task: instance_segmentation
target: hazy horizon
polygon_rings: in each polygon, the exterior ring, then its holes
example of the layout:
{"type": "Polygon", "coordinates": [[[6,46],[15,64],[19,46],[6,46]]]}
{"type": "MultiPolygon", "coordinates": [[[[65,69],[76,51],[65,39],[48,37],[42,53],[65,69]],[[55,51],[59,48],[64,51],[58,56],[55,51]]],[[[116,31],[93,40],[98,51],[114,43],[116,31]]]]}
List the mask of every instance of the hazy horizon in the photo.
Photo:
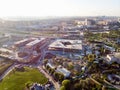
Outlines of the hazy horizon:
{"type": "Polygon", "coordinates": [[[120,0],[0,0],[0,17],[54,17],[54,16],[58,17],[62,17],[81,16],[120,16],[120,0]]]}
{"type": "Polygon", "coordinates": [[[15,16],[17,17],[13,16],[11,17],[0,17],[1,20],[8,20],[17,21],[21,20],[19,21],[24,20],[45,20],[49,19],[47,20],[52,19],[61,19],[74,18],[90,18],[97,17],[110,18],[120,18],[120,16],[45,16],[43,17],[39,16],[41,17],[27,16],[15,16]]]}

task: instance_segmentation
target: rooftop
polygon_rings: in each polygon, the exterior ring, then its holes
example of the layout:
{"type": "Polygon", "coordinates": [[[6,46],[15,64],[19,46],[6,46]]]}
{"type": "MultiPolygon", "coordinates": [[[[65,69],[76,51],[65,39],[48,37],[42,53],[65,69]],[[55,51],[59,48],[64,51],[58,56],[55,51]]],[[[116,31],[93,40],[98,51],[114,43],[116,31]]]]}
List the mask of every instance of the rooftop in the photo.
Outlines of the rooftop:
{"type": "Polygon", "coordinates": [[[45,64],[47,65],[51,68],[54,69],[56,67],[50,63],[45,64]]]}
{"type": "Polygon", "coordinates": [[[114,56],[119,59],[120,59],[120,53],[115,53],[114,56]]]}
{"type": "Polygon", "coordinates": [[[62,67],[58,67],[56,71],[61,73],[66,77],[68,77],[69,76],[71,72],[66,69],[62,67]]]}
{"type": "Polygon", "coordinates": [[[4,48],[0,48],[0,51],[5,52],[13,53],[12,52],[12,51],[8,49],[4,48]]]}
{"type": "Polygon", "coordinates": [[[32,46],[42,41],[43,40],[45,39],[43,38],[39,39],[37,39],[25,45],[29,46],[32,46]]]}
{"type": "Polygon", "coordinates": [[[28,39],[25,39],[21,40],[14,43],[17,44],[23,43],[27,41],[28,41],[28,39]]]}
{"type": "Polygon", "coordinates": [[[49,46],[50,48],[54,47],[52,48],[60,48],[73,49],[80,49],[81,51],[82,47],[82,41],[80,40],[69,40],[63,39],[59,39],[57,40],[50,45],[49,46]]]}

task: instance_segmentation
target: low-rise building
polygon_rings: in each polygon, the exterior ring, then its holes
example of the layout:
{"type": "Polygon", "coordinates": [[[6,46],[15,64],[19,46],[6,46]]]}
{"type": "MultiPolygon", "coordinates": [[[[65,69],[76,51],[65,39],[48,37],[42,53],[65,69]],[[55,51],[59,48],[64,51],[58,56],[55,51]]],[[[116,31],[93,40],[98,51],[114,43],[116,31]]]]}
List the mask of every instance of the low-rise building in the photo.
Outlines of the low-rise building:
{"type": "Polygon", "coordinates": [[[55,66],[53,64],[49,63],[47,63],[46,66],[48,66],[53,69],[55,69],[55,66]]]}
{"type": "Polygon", "coordinates": [[[116,53],[112,54],[108,54],[106,57],[107,62],[108,60],[108,63],[111,63],[116,62],[120,64],[120,53],[116,53]]]}
{"type": "Polygon", "coordinates": [[[120,38],[118,38],[116,42],[118,44],[120,44],[120,38]]]}
{"type": "Polygon", "coordinates": [[[107,80],[111,83],[115,85],[120,85],[120,76],[115,74],[110,74],[112,75],[108,75],[107,80]]]}
{"type": "Polygon", "coordinates": [[[16,47],[16,57],[19,61],[27,63],[25,62],[31,62],[39,57],[40,57],[40,53],[41,51],[45,46],[46,44],[47,46],[47,40],[48,42],[47,38],[27,38],[29,39],[20,40],[22,41],[15,42],[14,47],[16,47]]]}
{"type": "Polygon", "coordinates": [[[35,39],[34,41],[30,42],[25,45],[26,49],[34,51],[32,50],[34,50],[39,47],[40,50],[40,47],[44,44],[46,39],[45,38],[41,38],[39,39],[35,39]]]}
{"type": "Polygon", "coordinates": [[[19,48],[26,45],[28,43],[34,40],[33,38],[28,38],[30,39],[27,38],[22,40],[21,40],[14,43],[14,46],[18,48],[19,48]]]}
{"type": "Polygon", "coordinates": [[[111,52],[115,52],[115,48],[105,45],[104,44],[104,48],[110,50],[111,52]]]}
{"type": "Polygon", "coordinates": [[[57,67],[56,72],[59,72],[63,74],[65,78],[69,77],[71,73],[70,71],[69,71],[65,68],[61,67],[57,67]]]}
{"type": "Polygon", "coordinates": [[[45,87],[44,86],[40,84],[34,83],[30,88],[30,90],[45,90],[45,87]]]}
{"type": "Polygon", "coordinates": [[[102,20],[100,20],[96,22],[98,23],[96,24],[101,25],[108,25],[108,21],[102,20]]]}

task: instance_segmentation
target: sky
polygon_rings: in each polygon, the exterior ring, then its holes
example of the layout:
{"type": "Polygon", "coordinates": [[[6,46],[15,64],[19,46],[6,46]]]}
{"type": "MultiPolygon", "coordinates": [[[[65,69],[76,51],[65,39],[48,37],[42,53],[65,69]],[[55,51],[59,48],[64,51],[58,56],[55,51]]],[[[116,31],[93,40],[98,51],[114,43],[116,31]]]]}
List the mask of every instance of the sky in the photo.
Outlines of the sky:
{"type": "Polygon", "coordinates": [[[34,16],[38,17],[51,16],[120,16],[120,0],[0,0],[0,17],[15,16],[34,16]]]}

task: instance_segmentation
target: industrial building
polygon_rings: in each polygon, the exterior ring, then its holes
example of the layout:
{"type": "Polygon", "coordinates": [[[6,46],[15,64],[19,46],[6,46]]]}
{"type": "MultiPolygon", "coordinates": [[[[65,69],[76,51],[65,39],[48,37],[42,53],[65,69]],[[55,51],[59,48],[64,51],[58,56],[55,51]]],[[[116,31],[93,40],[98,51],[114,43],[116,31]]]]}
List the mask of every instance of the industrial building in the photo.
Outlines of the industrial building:
{"type": "Polygon", "coordinates": [[[80,40],[73,40],[61,39],[57,39],[57,40],[53,42],[53,43],[49,45],[49,50],[58,50],[67,52],[78,51],[82,50],[82,41],[80,40]]]}
{"type": "Polygon", "coordinates": [[[28,38],[30,39],[25,39],[15,42],[14,45],[16,47],[21,47],[34,40],[36,38],[28,38]]]}
{"type": "Polygon", "coordinates": [[[27,62],[31,62],[41,56],[41,49],[45,48],[43,47],[48,43],[45,43],[49,40],[46,38],[29,38],[27,39],[21,40],[14,43],[14,47],[16,48],[16,59],[17,57],[18,61],[27,62]]]}
{"type": "Polygon", "coordinates": [[[35,40],[30,42],[25,45],[26,48],[28,49],[35,50],[38,46],[40,50],[40,48],[44,43],[45,45],[46,39],[45,38],[41,38],[39,39],[35,39],[35,40]]]}

